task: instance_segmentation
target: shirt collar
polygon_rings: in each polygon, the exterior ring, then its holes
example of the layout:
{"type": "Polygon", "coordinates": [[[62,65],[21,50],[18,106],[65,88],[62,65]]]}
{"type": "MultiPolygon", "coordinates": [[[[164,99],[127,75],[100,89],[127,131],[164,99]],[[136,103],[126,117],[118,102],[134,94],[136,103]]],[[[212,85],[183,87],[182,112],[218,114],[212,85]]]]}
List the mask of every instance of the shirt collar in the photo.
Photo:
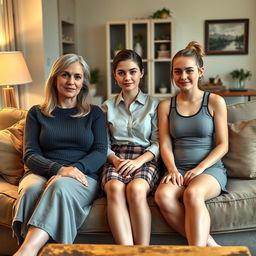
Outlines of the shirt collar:
{"type": "MultiPolygon", "coordinates": [[[[136,101],[141,104],[144,105],[146,102],[146,96],[140,89],[139,92],[137,96],[135,101],[136,101]]],[[[124,102],[124,100],[121,91],[117,96],[116,101],[116,105],[118,105],[121,103],[119,102],[124,102]]]]}

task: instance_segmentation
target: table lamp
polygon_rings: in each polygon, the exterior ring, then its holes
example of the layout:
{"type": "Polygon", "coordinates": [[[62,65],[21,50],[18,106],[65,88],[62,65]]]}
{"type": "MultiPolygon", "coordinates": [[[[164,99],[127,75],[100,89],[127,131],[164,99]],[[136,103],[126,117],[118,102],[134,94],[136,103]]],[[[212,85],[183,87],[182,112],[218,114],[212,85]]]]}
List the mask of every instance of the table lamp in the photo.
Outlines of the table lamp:
{"type": "Polygon", "coordinates": [[[3,101],[3,106],[6,107],[13,107],[17,108],[17,104],[14,93],[14,88],[9,86],[14,85],[16,85],[28,83],[32,81],[31,77],[24,58],[22,52],[18,51],[14,51],[10,52],[0,52],[0,86],[7,86],[2,89],[3,101]]]}

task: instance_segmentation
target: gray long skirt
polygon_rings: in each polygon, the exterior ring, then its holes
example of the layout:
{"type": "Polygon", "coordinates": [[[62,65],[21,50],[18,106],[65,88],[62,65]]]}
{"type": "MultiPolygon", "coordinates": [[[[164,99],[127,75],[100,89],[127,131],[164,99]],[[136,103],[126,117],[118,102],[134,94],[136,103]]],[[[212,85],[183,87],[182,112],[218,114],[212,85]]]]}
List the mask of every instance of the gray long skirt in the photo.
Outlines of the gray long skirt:
{"type": "Polygon", "coordinates": [[[46,231],[55,242],[68,244],[73,243],[78,230],[85,220],[90,210],[91,204],[97,195],[98,187],[98,182],[88,176],[87,179],[89,186],[87,187],[83,185],[79,182],[72,178],[66,177],[62,177],[55,180],[45,189],[46,178],[30,173],[21,180],[18,190],[19,196],[14,208],[14,216],[12,225],[14,233],[17,237],[20,245],[27,233],[28,227],[30,224],[46,231]]]}

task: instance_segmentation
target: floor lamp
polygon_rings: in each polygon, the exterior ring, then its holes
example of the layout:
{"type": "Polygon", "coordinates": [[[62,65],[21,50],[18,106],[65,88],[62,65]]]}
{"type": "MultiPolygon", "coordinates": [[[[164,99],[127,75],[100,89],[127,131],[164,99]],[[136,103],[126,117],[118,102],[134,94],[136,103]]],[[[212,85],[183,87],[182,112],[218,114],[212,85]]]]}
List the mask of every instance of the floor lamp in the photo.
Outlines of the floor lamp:
{"type": "Polygon", "coordinates": [[[3,88],[2,89],[3,103],[3,107],[13,107],[17,108],[17,104],[16,99],[14,93],[14,89],[11,85],[16,85],[28,83],[32,81],[31,77],[24,58],[22,52],[18,51],[15,51],[11,52],[0,52],[0,86],[7,86],[3,88]]]}

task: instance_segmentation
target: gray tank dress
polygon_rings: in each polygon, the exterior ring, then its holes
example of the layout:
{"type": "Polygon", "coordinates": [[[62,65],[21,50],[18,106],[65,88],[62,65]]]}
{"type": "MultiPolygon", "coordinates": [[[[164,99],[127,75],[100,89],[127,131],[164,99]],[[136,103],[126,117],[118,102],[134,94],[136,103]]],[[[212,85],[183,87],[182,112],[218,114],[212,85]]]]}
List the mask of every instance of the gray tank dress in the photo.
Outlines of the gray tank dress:
{"type": "MultiPolygon", "coordinates": [[[[213,118],[210,113],[208,107],[209,97],[210,93],[205,91],[203,98],[202,104],[198,112],[191,116],[183,116],[178,113],[176,106],[176,97],[172,98],[171,102],[169,120],[170,133],[171,135],[173,146],[173,150],[175,159],[175,163],[179,171],[183,176],[187,170],[188,171],[198,165],[210,152],[215,146],[214,135],[214,125],[213,118]]],[[[227,179],[226,170],[221,160],[215,163],[215,164],[208,168],[202,173],[208,174],[214,177],[219,183],[223,192],[227,192],[226,187],[227,179]]]]}

